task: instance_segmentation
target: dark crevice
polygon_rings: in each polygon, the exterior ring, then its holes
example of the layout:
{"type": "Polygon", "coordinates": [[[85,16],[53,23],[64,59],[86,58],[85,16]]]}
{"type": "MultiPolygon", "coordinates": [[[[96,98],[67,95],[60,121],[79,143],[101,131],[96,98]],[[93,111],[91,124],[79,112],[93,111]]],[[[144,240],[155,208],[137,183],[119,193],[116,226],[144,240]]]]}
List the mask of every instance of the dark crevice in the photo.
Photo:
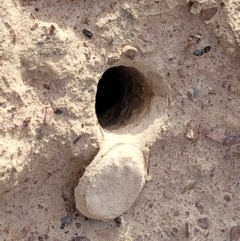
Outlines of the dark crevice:
{"type": "Polygon", "coordinates": [[[107,70],[105,72],[99,81],[98,86],[96,97],[96,103],[95,107],[99,123],[103,128],[118,127],[123,125],[129,123],[131,119],[139,114],[149,101],[152,95],[152,90],[149,81],[145,78],[143,74],[136,69],[132,67],[118,66],[120,67],[114,67],[107,70]]]}

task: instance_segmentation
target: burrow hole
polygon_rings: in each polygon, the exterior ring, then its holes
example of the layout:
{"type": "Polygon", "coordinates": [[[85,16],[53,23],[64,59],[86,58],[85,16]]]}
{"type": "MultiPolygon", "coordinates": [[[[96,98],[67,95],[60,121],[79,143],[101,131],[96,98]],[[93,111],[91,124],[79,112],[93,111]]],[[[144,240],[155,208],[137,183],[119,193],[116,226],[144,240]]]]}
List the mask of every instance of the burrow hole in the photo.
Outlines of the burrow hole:
{"type": "Polygon", "coordinates": [[[135,68],[131,67],[120,66],[116,67],[113,67],[106,70],[99,81],[97,88],[96,100],[95,109],[99,124],[104,128],[108,129],[111,128],[118,128],[131,122],[133,122],[148,105],[153,94],[150,82],[142,73],[135,68]]]}

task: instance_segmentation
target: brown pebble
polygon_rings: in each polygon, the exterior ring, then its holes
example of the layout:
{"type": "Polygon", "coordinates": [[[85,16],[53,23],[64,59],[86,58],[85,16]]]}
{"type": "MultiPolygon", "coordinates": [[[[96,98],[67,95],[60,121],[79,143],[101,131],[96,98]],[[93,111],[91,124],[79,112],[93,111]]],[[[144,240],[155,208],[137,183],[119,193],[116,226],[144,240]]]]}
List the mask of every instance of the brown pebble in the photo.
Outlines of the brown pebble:
{"type": "Polygon", "coordinates": [[[207,21],[211,20],[212,17],[217,13],[218,9],[218,7],[211,7],[213,8],[204,9],[206,10],[201,10],[201,18],[203,21],[207,21]]]}
{"type": "Polygon", "coordinates": [[[230,231],[230,241],[238,241],[240,236],[240,225],[236,226],[233,226],[230,231]]]}
{"type": "Polygon", "coordinates": [[[197,220],[197,224],[200,228],[204,229],[208,229],[209,227],[209,222],[207,218],[205,216],[204,218],[200,218],[197,220]]]}
{"type": "Polygon", "coordinates": [[[30,232],[31,230],[31,226],[29,225],[23,227],[23,232],[26,234],[30,232]]]}
{"type": "Polygon", "coordinates": [[[36,22],[31,28],[32,31],[36,30],[38,27],[38,23],[36,22]]]}
{"type": "Polygon", "coordinates": [[[44,88],[48,89],[49,91],[50,89],[50,85],[46,84],[43,84],[44,88]]]}
{"type": "Polygon", "coordinates": [[[225,195],[224,196],[224,200],[226,201],[230,201],[231,199],[229,195],[227,194],[225,195]]]}
{"type": "Polygon", "coordinates": [[[172,228],[173,232],[178,233],[178,228],[176,227],[174,227],[172,228]]]}
{"type": "Polygon", "coordinates": [[[28,239],[28,241],[35,241],[35,237],[34,236],[30,236],[28,239]]]}
{"type": "Polygon", "coordinates": [[[188,100],[194,101],[193,98],[193,96],[191,92],[189,90],[187,93],[188,100]]]}

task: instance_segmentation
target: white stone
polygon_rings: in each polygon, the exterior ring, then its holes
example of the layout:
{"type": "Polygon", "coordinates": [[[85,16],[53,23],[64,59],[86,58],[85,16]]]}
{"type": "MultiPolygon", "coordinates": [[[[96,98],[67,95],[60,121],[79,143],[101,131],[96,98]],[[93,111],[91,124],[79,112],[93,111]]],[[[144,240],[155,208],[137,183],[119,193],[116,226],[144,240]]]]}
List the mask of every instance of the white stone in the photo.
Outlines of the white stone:
{"type": "Polygon", "coordinates": [[[106,221],[111,220],[119,216],[128,210],[136,200],[145,182],[145,167],[143,154],[139,147],[129,144],[119,144],[112,147],[105,155],[101,150],[93,161],[87,168],[79,183],[75,190],[76,207],[82,214],[90,218],[106,221]]]}

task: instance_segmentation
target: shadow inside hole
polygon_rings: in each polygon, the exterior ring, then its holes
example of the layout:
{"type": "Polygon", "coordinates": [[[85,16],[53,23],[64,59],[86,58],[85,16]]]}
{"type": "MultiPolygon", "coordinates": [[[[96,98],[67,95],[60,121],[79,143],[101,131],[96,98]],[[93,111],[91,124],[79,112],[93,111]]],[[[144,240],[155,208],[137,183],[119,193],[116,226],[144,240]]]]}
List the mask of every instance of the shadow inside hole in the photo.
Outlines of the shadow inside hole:
{"type": "Polygon", "coordinates": [[[118,127],[128,123],[135,117],[140,114],[142,110],[146,105],[149,101],[153,94],[152,89],[149,82],[141,72],[136,69],[132,67],[118,66],[120,67],[113,67],[105,71],[105,72],[99,81],[98,86],[96,97],[96,102],[95,107],[97,116],[99,123],[103,128],[118,127]]]}

